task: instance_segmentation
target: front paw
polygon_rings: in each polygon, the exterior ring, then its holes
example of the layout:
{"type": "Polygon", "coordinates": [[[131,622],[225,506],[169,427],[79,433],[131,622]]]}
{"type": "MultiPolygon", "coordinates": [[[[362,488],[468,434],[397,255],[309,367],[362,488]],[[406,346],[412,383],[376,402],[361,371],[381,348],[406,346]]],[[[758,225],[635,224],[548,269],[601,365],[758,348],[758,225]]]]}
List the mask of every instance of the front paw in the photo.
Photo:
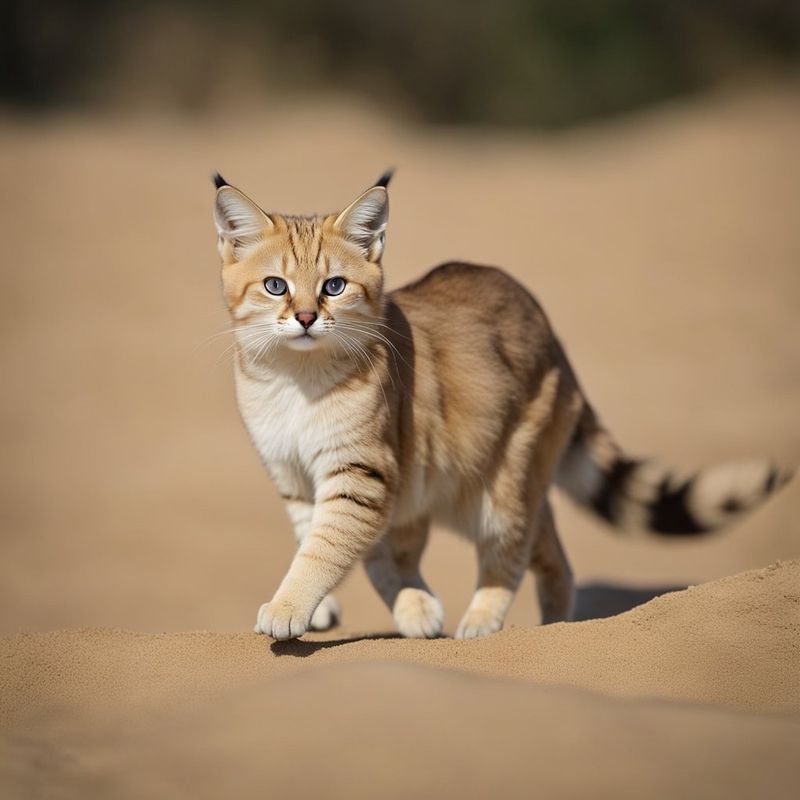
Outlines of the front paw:
{"type": "Polygon", "coordinates": [[[273,600],[272,602],[263,604],[258,611],[257,620],[253,630],[257,633],[267,635],[277,640],[286,640],[302,636],[308,629],[311,615],[300,610],[289,601],[273,600]]]}

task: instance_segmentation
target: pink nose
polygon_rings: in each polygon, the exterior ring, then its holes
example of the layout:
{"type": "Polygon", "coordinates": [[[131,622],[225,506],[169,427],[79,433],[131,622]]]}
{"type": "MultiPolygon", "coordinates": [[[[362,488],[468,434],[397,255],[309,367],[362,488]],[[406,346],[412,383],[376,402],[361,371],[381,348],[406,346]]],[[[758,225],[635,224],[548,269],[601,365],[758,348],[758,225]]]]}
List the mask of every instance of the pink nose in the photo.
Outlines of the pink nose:
{"type": "Polygon", "coordinates": [[[306,330],[314,323],[317,318],[317,312],[299,312],[295,314],[296,318],[300,323],[306,330]]]}

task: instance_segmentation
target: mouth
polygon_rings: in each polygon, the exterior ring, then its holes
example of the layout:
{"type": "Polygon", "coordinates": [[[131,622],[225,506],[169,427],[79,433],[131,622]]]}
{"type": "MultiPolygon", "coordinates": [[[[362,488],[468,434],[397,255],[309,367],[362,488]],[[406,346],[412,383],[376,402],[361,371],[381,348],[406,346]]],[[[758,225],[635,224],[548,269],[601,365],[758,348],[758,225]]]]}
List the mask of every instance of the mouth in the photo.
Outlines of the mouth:
{"type": "Polygon", "coordinates": [[[318,343],[318,338],[308,331],[306,331],[286,340],[287,345],[292,349],[299,350],[308,350],[314,348],[318,343]]]}

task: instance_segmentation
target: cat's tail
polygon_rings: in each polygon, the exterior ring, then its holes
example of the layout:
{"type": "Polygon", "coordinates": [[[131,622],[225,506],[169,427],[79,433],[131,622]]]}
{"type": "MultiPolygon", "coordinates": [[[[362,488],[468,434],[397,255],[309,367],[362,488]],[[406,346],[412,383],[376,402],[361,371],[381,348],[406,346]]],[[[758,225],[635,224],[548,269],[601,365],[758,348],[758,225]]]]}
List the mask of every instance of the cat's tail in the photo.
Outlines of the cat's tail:
{"type": "Polygon", "coordinates": [[[704,469],[687,478],[677,478],[671,470],[651,460],[633,458],[623,453],[609,432],[603,428],[592,409],[586,405],[573,437],[558,467],[555,483],[573,499],[617,528],[646,530],[665,535],[696,535],[726,526],[762,504],[769,496],[790,480],[793,471],[780,469],[767,461],[726,463],[704,469]]]}

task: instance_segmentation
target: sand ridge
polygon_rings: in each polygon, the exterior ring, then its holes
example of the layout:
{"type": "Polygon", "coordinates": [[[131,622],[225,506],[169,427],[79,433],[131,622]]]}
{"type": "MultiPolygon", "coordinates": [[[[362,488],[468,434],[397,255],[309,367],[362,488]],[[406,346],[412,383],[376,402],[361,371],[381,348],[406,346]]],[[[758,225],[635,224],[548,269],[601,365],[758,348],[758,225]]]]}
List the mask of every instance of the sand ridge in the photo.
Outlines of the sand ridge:
{"type": "Polygon", "coordinates": [[[335,632],[280,644],[254,634],[180,633],[149,635],[117,630],[78,630],[19,635],[0,640],[3,669],[0,718],[19,719],[55,704],[105,713],[118,707],[179,704],[225,691],[231,684],[257,683],[310,667],[356,662],[394,661],[548,684],[567,685],[626,697],[651,696],[777,713],[800,713],[800,560],[794,560],[662,596],[624,614],[607,619],[530,628],[515,627],[478,641],[412,640],[335,632]]]}
{"type": "Polygon", "coordinates": [[[58,782],[67,796],[152,796],[169,789],[176,796],[213,797],[226,790],[257,797],[261,786],[300,796],[363,797],[441,796],[445,786],[458,787],[458,797],[482,797],[491,785],[508,797],[525,797],[523,775],[562,798],[603,786],[603,792],[657,790],[701,797],[743,797],[777,791],[798,775],[800,735],[800,561],[793,560],[663,596],[618,617],[532,629],[514,628],[479,641],[421,641],[320,635],[292,643],[272,643],[254,634],[173,633],[159,635],[92,629],[16,635],[0,641],[0,723],[3,729],[0,785],[14,790],[58,782]],[[45,756],[52,764],[47,772],[25,769],[45,756]],[[465,766],[462,736],[475,740],[467,748],[475,762],[465,766]],[[362,777],[355,785],[343,779],[355,771],[362,777]],[[570,758],[581,758],[582,770],[571,768],[570,758]],[[702,782],[711,771],[714,785],[702,782]]]}

